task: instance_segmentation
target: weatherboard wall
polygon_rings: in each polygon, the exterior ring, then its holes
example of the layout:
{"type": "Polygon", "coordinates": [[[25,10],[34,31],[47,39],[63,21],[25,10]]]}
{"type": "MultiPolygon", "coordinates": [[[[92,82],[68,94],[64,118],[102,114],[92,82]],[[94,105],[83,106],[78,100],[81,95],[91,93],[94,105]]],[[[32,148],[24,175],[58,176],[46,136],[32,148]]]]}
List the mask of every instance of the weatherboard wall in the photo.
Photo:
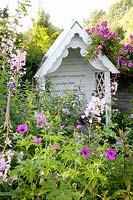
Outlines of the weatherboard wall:
{"type": "Polygon", "coordinates": [[[92,93],[95,89],[95,71],[93,67],[90,64],[86,63],[85,59],[81,56],[78,48],[76,49],[71,49],[70,47],[69,51],[69,55],[67,57],[63,59],[61,64],[59,68],[54,72],[50,73],[46,75],[46,80],[48,80],[50,82],[51,88],[53,91],[59,95],[61,95],[68,90],[72,90],[76,92],[81,98],[84,97],[88,100],[87,101],[88,103],[91,99],[91,95],[92,93]]]}

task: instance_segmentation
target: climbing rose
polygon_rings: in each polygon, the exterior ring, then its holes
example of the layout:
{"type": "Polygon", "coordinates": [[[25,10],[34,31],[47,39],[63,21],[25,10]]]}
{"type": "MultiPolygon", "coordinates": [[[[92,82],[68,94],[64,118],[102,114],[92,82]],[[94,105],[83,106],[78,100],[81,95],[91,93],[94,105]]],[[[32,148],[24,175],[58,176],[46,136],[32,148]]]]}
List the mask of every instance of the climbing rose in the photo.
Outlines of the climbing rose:
{"type": "Polygon", "coordinates": [[[84,146],[82,149],[82,154],[86,157],[90,157],[90,151],[89,151],[87,146],[84,146]]]}
{"type": "Polygon", "coordinates": [[[25,133],[29,130],[28,129],[27,125],[23,124],[19,125],[18,124],[17,131],[19,133],[25,133]]]}
{"type": "Polygon", "coordinates": [[[109,148],[105,153],[106,158],[110,160],[114,160],[116,157],[116,151],[111,148],[109,148]]]}

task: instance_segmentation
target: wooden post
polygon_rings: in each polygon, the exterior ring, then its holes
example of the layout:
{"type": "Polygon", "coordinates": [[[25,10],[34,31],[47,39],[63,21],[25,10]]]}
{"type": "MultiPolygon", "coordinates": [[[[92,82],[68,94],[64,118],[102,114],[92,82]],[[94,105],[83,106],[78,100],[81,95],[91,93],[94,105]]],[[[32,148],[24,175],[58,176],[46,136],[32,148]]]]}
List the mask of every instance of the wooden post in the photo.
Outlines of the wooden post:
{"type": "Polygon", "coordinates": [[[104,72],[105,74],[105,97],[107,102],[106,107],[106,124],[109,124],[111,120],[111,95],[110,80],[110,71],[106,71],[104,72]]]}

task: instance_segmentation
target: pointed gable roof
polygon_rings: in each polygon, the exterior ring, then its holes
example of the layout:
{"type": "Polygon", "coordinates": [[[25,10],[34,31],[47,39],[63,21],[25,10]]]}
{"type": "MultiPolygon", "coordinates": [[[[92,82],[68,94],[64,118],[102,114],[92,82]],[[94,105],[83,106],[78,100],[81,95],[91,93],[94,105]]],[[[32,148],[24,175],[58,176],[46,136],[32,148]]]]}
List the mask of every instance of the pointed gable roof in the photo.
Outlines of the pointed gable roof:
{"type": "MultiPolygon", "coordinates": [[[[40,77],[45,75],[48,73],[55,71],[60,65],[62,61],[62,59],[68,55],[68,48],[70,47],[75,48],[79,47],[81,48],[80,52],[82,56],[85,56],[87,54],[87,50],[91,42],[91,39],[89,35],[88,34],[76,20],[71,26],[63,31],[58,37],[52,45],[44,56],[43,59],[42,63],[39,69],[35,75],[35,77],[40,77]],[[72,40],[76,35],[78,35],[80,39],[80,40],[77,41],[77,45],[74,41],[73,43],[72,40]],[[71,42],[71,46],[70,44],[71,42]]],[[[109,59],[105,56],[99,55],[97,59],[95,61],[91,61],[90,63],[94,68],[99,69],[99,62],[102,63],[103,67],[103,69],[107,69],[111,71],[113,73],[119,73],[119,71],[117,69],[109,59]]]]}

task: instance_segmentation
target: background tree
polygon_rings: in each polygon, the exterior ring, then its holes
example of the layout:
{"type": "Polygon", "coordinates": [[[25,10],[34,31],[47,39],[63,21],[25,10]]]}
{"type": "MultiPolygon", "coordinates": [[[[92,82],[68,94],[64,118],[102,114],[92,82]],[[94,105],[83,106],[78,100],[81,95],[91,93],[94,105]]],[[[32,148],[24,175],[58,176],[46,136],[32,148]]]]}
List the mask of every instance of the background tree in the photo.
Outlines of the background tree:
{"type": "Polygon", "coordinates": [[[109,10],[105,12],[106,11],[100,10],[96,10],[91,13],[89,17],[89,19],[86,19],[83,21],[88,22],[88,27],[94,26],[99,23],[103,20],[107,20],[109,22],[109,26],[111,30],[115,31],[119,34],[122,39],[126,39],[127,38],[127,34],[131,34],[133,31],[132,27],[132,23],[133,19],[132,18],[133,0],[119,0],[119,1],[110,6],[109,10]]]}
{"type": "Polygon", "coordinates": [[[83,20],[84,26],[85,27],[87,28],[89,24],[90,27],[96,26],[95,25],[100,23],[100,22],[104,20],[105,16],[105,10],[104,12],[101,8],[101,10],[96,10],[92,11],[89,18],[87,19],[85,19],[83,20]]]}
{"type": "Polygon", "coordinates": [[[32,23],[32,27],[29,31],[25,33],[25,41],[27,48],[27,64],[26,62],[27,69],[27,73],[24,78],[29,80],[31,81],[37,70],[38,69],[41,62],[41,60],[43,56],[47,51],[59,34],[60,30],[51,23],[50,20],[49,15],[45,13],[46,12],[42,9],[39,9],[38,13],[38,17],[36,21],[33,18],[32,23]]]}

